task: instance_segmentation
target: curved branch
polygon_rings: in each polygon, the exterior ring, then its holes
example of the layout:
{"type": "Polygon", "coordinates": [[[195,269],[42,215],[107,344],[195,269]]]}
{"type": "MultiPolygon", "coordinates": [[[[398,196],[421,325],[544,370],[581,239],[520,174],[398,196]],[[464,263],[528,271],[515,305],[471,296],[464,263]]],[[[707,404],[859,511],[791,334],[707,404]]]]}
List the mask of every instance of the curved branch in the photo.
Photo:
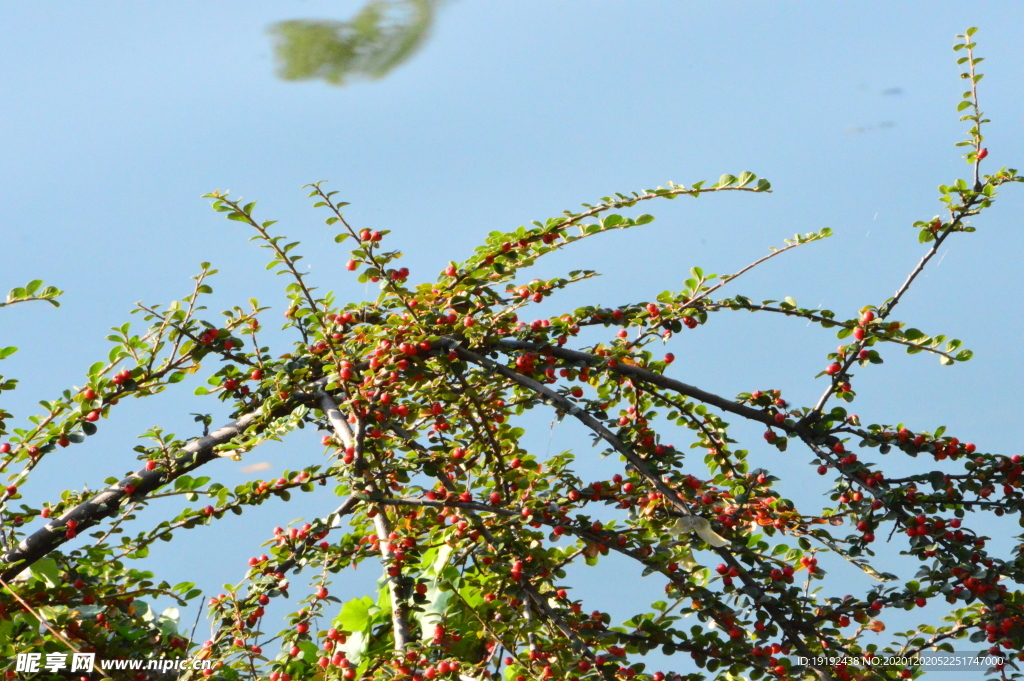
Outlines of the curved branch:
{"type": "MultiPolygon", "coordinates": [[[[466,360],[495,372],[544,397],[548,401],[576,418],[616,450],[656,489],[664,495],[665,499],[686,516],[695,515],[674,490],[648,468],[645,462],[604,426],[598,419],[563,396],[532,379],[465,348],[456,339],[448,339],[448,348],[466,360]]],[[[794,627],[794,623],[767,599],[763,590],[746,572],[728,549],[721,547],[712,549],[728,564],[737,568],[746,587],[755,594],[758,605],[766,610],[787,635],[804,657],[814,657],[794,627]]],[[[739,405],[693,387],[673,381],[686,389],[754,414],[759,421],[770,417],[756,410],[739,405]]],[[[824,668],[815,667],[815,671],[823,678],[832,678],[824,668]]],[[[621,373],[638,368],[616,365],[621,373]]],[[[639,370],[660,379],[665,377],[643,370],[639,370]]]]}
{"type": "MultiPolygon", "coordinates": [[[[260,409],[245,415],[185,445],[169,470],[142,468],[76,506],[24,539],[15,547],[5,553],[0,560],[4,566],[0,578],[8,582],[28,567],[79,533],[92,527],[111,515],[116,515],[122,501],[127,497],[141,497],[219,457],[215,449],[245,432],[247,428],[263,419],[273,419],[290,413],[305,396],[299,392],[293,399],[265,413],[260,409]],[[69,538],[68,521],[74,521],[75,529],[69,538]],[[126,489],[134,489],[130,496],[126,489]]],[[[327,384],[327,377],[310,384],[310,389],[315,390],[327,384]]]]}

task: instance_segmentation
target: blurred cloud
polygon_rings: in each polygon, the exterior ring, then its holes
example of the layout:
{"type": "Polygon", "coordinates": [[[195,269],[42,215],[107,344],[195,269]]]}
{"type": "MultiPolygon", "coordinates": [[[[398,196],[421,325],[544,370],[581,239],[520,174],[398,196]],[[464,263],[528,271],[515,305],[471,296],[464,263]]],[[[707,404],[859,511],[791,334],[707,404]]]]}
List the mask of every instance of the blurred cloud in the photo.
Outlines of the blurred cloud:
{"type": "Polygon", "coordinates": [[[847,134],[862,134],[876,130],[887,129],[895,127],[896,123],[892,121],[882,121],[876,125],[856,126],[852,126],[846,129],[847,134]]]}
{"type": "Polygon", "coordinates": [[[393,69],[413,56],[425,43],[433,23],[439,0],[371,0],[349,21],[319,20],[292,20],[275,23],[268,30],[275,40],[275,54],[278,65],[278,77],[289,81],[322,80],[332,85],[342,86],[354,79],[376,80],[384,77],[393,69]]]}
{"type": "Polygon", "coordinates": [[[253,464],[247,465],[240,468],[241,473],[252,473],[264,470],[271,469],[271,463],[267,462],[259,462],[253,464]]]}

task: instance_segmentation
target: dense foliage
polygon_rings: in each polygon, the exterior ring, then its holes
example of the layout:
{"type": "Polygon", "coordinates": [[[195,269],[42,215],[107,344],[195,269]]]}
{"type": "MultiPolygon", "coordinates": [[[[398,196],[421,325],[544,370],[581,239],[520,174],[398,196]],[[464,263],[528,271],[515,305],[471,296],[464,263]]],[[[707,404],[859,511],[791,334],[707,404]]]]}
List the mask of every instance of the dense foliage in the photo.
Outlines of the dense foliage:
{"type": "MultiPolygon", "coordinates": [[[[297,338],[289,349],[261,346],[260,331],[267,309],[254,300],[214,322],[201,316],[213,269],[204,264],[190,296],[166,306],[139,306],[147,330],[117,327],[110,356],[88,368],[85,384],[43,404],[44,412],[8,432],[9,414],[0,411],[0,469],[12,476],[1,501],[5,551],[0,568],[0,657],[11,660],[16,652],[94,651],[98,657],[196,656],[216,661],[206,677],[222,679],[614,679],[863,679],[911,677],[915,669],[871,669],[861,664],[801,664],[799,659],[889,651],[907,654],[968,637],[975,647],[1018,653],[1024,640],[1024,560],[1017,549],[1005,556],[988,550],[988,514],[1021,516],[1024,463],[946,434],[898,422],[863,424],[840,404],[855,401],[856,373],[878,369],[885,344],[954,364],[971,358],[958,341],[912,329],[894,316],[904,295],[942,245],[969,232],[1004,183],[1022,181],[1013,168],[982,175],[983,141],[971,29],[957,46],[969,85],[959,109],[971,127],[962,145],[974,177],[940,187],[943,214],[913,223],[925,252],[893,297],[847,316],[782,301],[715,296],[752,266],[829,235],[828,230],[796,237],[741,272],[719,278],[694,267],[684,289],[613,309],[595,305],[528,322],[527,308],[594,274],[582,269],[554,279],[528,281],[520,275],[539,258],[610,230],[639,228],[653,218],[616,212],[657,200],[731,192],[768,192],[771,185],[749,173],[620,195],[508,233],[492,232],[465,262],[452,262],[436,281],[416,284],[387,247],[387,234],[349,225],[340,202],[317,182],[310,194],[341,242],[354,244],[347,270],[381,286],[377,300],[346,303],[318,290],[298,265],[297,247],[254,216],[255,206],[214,191],[212,207],[246,226],[272,257],[268,268],[288,276],[286,326],[297,338]],[[821,399],[797,406],[767,385],[730,398],[672,377],[673,356],[654,349],[673,334],[698,333],[716,312],[775,312],[836,332],[843,344],[823,362],[821,399]],[[315,488],[333,485],[339,505],[320,519],[275,531],[264,556],[237,559],[243,580],[209,601],[216,634],[193,642],[186,624],[155,614],[146,603],[168,595],[183,605],[201,595],[192,583],[172,585],[135,566],[151,546],[268,500],[315,488]],[[214,366],[202,394],[231,405],[233,421],[187,442],[156,428],[145,434],[138,471],[97,493],[68,490],[60,499],[32,506],[16,488],[44,461],[98,433],[98,421],[116,417],[120,401],[154,395],[214,366]],[[665,600],[643,605],[624,623],[587,607],[565,578],[570,564],[600,565],[614,551],[664,583],[665,600]],[[322,430],[328,460],[229,489],[198,471],[219,456],[237,458],[300,427],[322,430]],[[524,447],[523,414],[533,409],[576,421],[590,431],[597,449],[544,455],[524,447]],[[820,475],[821,507],[802,508],[779,495],[759,449],[806,451],[809,470],[820,475]],[[913,610],[937,599],[949,603],[949,617],[894,636],[888,647],[867,643],[864,632],[882,632],[887,612],[913,610]],[[332,585],[363,560],[383,569],[380,592],[342,603],[331,594],[332,585]],[[872,543],[892,532],[921,567],[914,581],[898,580],[879,564],[872,543]],[[845,559],[878,581],[869,591],[844,598],[833,595],[825,563],[845,559]],[[176,494],[195,504],[144,530],[150,500],[176,494]],[[730,436],[728,418],[763,424],[765,443],[742,444],[730,436]],[[586,480],[587,458],[612,455],[623,465],[611,479],[586,480]],[[283,624],[264,616],[264,609],[283,594],[299,595],[302,604],[283,624]],[[894,480],[884,474],[885,456],[917,457],[918,473],[894,480]],[[651,651],[682,655],[680,669],[646,669],[642,656],[651,651]]],[[[10,294],[7,304],[59,296],[35,282],[10,294]]],[[[1017,679],[1013,654],[995,674],[1017,679]]]]}

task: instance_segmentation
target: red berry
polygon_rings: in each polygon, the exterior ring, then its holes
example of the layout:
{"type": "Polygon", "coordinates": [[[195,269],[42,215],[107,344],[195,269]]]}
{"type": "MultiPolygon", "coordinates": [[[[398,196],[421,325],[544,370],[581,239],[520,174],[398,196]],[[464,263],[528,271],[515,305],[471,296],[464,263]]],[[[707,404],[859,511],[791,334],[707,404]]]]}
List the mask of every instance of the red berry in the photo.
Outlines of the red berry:
{"type": "Polygon", "coordinates": [[[826,371],[829,375],[833,375],[841,371],[842,368],[840,364],[835,362],[826,367],[826,371]]]}
{"type": "Polygon", "coordinates": [[[92,410],[85,417],[86,421],[93,422],[97,421],[100,417],[100,412],[97,410],[92,410]]]}
{"type": "Polygon", "coordinates": [[[353,258],[346,263],[346,269],[349,271],[354,271],[357,267],[357,263],[353,258]]]}
{"type": "Polygon", "coordinates": [[[979,161],[987,157],[988,153],[988,152],[987,148],[982,148],[977,154],[977,158],[979,161]]]}

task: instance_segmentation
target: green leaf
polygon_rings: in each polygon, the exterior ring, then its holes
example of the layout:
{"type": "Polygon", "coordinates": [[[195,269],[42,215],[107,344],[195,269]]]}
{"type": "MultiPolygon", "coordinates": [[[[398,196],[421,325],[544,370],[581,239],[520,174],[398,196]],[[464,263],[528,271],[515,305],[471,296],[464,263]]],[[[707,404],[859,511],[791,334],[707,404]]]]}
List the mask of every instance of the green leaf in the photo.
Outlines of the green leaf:
{"type": "Polygon", "coordinates": [[[347,658],[358,665],[367,649],[369,642],[369,638],[366,632],[361,630],[354,632],[347,637],[347,642],[341,647],[345,653],[347,658]]]}
{"type": "Polygon", "coordinates": [[[52,558],[47,557],[39,560],[30,567],[30,571],[32,575],[41,581],[45,582],[51,588],[60,585],[62,582],[57,562],[52,558]]]}
{"type": "Polygon", "coordinates": [[[0,359],[6,358],[14,354],[19,348],[11,346],[10,347],[0,348],[0,359]]]}
{"type": "Polygon", "coordinates": [[[341,611],[335,619],[335,623],[341,628],[347,631],[356,632],[360,632],[368,629],[371,621],[371,614],[370,609],[375,607],[373,600],[367,596],[351,600],[345,603],[341,611]]]}
{"type": "Polygon", "coordinates": [[[180,611],[174,607],[169,607],[164,610],[157,619],[157,627],[167,635],[177,634],[177,626],[180,620],[180,611]]]}

